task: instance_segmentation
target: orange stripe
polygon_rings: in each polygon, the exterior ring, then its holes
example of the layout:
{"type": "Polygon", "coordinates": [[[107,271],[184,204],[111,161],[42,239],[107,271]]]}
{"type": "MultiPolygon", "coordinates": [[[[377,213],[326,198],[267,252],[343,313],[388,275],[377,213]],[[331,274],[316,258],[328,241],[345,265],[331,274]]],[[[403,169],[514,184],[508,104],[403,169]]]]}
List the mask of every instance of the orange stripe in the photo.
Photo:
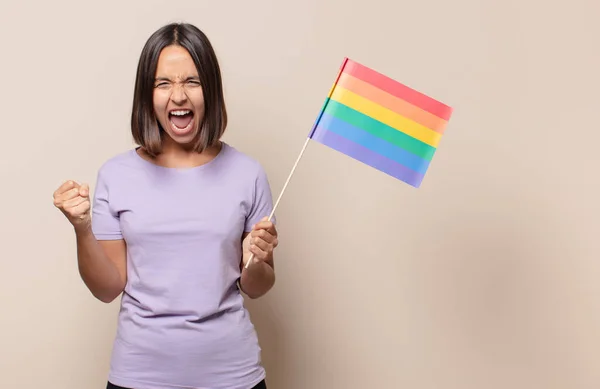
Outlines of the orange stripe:
{"type": "Polygon", "coordinates": [[[425,110],[445,120],[449,120],[452,113],[452,108],[442,103],[385,75],[354,61],[346,58],[343,71],[355,77],[371,84],[391,94],[425,110]]]}
{"type": "Polygon", "coordinates": [[[426,127],[442,135],[447,125],[447,121],[408,102],[390,94],[382,90],[371,84],[361,80],[347,73],[342,73],[337,83],[344,88],[392,111],[426,127]]]}

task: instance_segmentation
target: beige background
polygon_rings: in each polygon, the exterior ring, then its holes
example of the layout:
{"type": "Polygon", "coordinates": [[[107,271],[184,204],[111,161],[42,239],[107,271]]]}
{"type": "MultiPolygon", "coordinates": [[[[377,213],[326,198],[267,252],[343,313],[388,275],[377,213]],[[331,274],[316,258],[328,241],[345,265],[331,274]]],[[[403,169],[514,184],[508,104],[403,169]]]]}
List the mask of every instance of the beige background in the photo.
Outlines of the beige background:
{"type": "Polygon", "coordinates": [[[310,144],[278,210],[281,243],[277,255],[278,284],[268,296],[249,305],[260,336],[271,389],[352,389],[356,388],[465,389],[596,389],[600,387],[600,174],[598,109],[600,84],[599,25],[600,3],[594,0],[575,0],[567,2],[454,0],[399,1],[370,0],[351,5],[346,1],[140,1],[106,2],[3,0],[0,7],[2,145],[1,162],[1,254],[0,387],[26,389],[102,388],[105,382],[118,304],[104,305],[91,297],[78,277],[72,229],[52,204],[51,193],[66,178],[92,183],[102,161],[132,146],[128,128],[135,68],[141,48],[150,33],[168,21],[183,20],[198,24],[212,39],[222,63],[231,122],[225,140],[260,160],[268,171],[275,196],[279,193],[344,56],[351,57],[453,106],[456,110],[421,190],[417,190],[318,144],[310,144]]]}

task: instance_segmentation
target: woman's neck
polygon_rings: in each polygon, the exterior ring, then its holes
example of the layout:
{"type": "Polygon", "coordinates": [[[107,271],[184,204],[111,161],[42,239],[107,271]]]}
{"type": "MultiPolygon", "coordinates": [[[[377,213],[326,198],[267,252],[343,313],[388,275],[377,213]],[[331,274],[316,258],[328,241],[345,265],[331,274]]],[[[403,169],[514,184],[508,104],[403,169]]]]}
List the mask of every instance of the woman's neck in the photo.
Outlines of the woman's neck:
{"type": "Polygon", "coordinates": [[[163,145],[162,152],[155,158],[151,158],[142,148],[143,157],[150,160],[154,163],[163,167],[176,168],[189,168],[203,165],[213,160],[219,153],[223,146],[221,141],[214,146],[209,147],[200,153],[185,148],[178,144],[170,142],[165,142],[163,145]]]}

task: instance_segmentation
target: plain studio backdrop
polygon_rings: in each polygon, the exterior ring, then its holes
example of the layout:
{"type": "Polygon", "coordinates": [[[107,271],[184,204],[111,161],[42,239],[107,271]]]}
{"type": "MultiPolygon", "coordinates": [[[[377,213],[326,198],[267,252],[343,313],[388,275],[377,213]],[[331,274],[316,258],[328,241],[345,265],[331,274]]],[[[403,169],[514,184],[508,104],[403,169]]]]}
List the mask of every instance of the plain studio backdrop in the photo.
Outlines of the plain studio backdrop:
{"type": "Polygon", "coordinates": [[[151,1],[3,1],[0,6],[2,143],[1,164],[1,254],[0,387],[26,389],[94,389],[105,385],[119,302],[106,305],[92,298],[77,273],[73,230],[52,203],[52,193],[66,178],[95,184],[96,171],[105,160],[133,146],[128,128],[138,54],[150,33],[170,21],[188,21],[204,30],[214,44],[222,66],[230,123],[224,140],[261,161],[268,173],[275,198],[280,192],[345,55],[452,106],[455,111],[422,187],[418,190],[317,143],[310,143],[277,211],[281,243],[277,251],[277,285],[266,297],[247,302],[261,340],[270,389],[356,389],[360,388],[461,389],[597,389],[600,385],[600,167],[598,109],[600,105],[599,4],[596,0],[575,0],[570,2],[465,0],[385,1],[151,1]]]}

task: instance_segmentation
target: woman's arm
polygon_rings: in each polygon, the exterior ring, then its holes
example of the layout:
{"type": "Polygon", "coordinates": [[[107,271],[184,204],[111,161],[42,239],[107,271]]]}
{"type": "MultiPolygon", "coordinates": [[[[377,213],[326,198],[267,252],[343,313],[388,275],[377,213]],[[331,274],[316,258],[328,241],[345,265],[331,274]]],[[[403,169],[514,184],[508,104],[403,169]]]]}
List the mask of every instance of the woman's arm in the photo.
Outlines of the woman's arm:
{"type": "Polygon", "coordinates": [[[124,290],[126,282],[126,245],[123,239],[115,240],[98,241],[92,231],[91,224],[89,189],[88,185],[80,185],[73,181],[67,181],[54,192],[54,205],[62,211],[74,228],[76,236],[78,265],[80,274],[84,282],[93,295],[101,301],[108,303],[112,301],[124,290]]]}
{"type": "Polygon", "coordinates": [[[92,232],[91,227],[88,227],[76,232],[78,265],[79,271],[83,281],[94,296],[101,301],[106,303],[110,303],[122,293],[126,285],[127,280],[126,271],[126,245],[124,239],[116,240],[104,240],[98,241],[92,232]]]}

